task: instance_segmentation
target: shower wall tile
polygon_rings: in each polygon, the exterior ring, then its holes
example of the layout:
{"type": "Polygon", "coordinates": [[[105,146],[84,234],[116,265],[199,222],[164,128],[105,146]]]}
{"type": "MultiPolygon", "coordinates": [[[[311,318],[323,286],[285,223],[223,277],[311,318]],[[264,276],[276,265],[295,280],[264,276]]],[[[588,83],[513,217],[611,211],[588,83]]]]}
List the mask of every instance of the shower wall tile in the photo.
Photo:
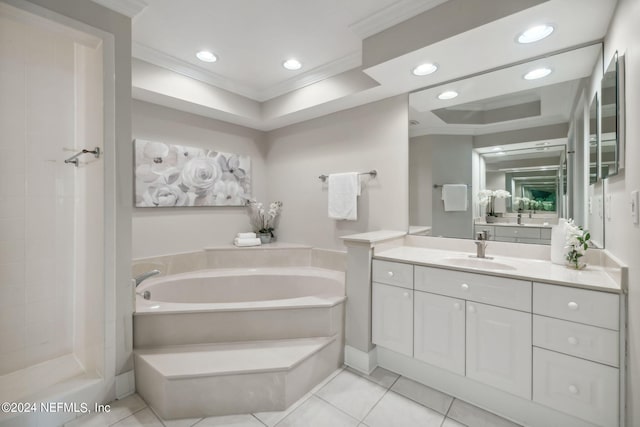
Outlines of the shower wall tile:
{"type": "Polygon", "coordinates": [[[12,285],[23,284],[25,281],[25,263],[7,263],[5,264],[0,264],[0,283],[8,285],[12,285]]]}
{"type": "MultiPolygon", "coordinates": [[[[19,218],[23,218],[25,211],[25,198],[23,194],[19,196],[0,196],[0,220],[4,219],[19,218]]],[[[1,230],[0,232],[0,239],[3,238],[1,230]]]]}
{"type": "Polygon", "coordinates": [[[0,262],[5,263],[20,263],[25,261],[25,240],[14,240],[8,241],[4,240],[0,240],[0,262]]]}
{"type": "Polygon", "coordinates": [[[25,237],[25,233],[24,226],[25,222],[24,218],[17,217],[8,218],[0,219],[0,241],[10,241],[23,240],[25,237]]]}

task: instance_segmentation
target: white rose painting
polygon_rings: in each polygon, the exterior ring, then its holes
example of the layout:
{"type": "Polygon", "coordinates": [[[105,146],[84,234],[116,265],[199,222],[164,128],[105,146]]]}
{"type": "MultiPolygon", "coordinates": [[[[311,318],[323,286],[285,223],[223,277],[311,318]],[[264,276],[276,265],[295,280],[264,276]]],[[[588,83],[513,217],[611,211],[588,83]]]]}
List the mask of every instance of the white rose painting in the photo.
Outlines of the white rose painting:
{"type": "Polygon", "coordinates": [[[135,207],[173,207],[196,206],[244,206],[251,197],[250,178],[250,157],[193,147],[141,140],[135,140],[135,207]]]}

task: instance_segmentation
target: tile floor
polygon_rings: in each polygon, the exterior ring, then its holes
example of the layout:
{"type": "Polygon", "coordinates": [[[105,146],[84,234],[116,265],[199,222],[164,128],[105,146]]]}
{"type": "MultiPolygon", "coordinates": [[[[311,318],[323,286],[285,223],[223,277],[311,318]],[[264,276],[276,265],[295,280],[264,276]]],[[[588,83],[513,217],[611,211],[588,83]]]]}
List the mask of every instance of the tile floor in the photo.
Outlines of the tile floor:
{"type": "Polygon", "coordinates": [[[334,372],[320,384],[285,411],[229,416],[174,420],[163,420],[153,412],[137,394],[112,403],[111,413],[95,414],[79,418],[67,424],[68,427],[100,427],[104,426],[125,427],[209,427],[218,426],[241,427],[329,427],[353,426],[358,427],[518,427],[514,423],[447,395],[381,368],[377,368],[371,375],[366,376],[345,367],[334,372]]]}

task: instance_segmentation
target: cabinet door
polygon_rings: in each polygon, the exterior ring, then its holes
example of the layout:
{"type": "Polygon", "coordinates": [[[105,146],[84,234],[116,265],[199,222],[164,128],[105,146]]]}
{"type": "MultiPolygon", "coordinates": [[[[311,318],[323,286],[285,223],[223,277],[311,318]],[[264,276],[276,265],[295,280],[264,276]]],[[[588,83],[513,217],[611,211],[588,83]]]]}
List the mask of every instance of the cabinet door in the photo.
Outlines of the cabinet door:
{"type": "Polygon", "coordinates": [[[372,303],[372,341],[376,344],[402,354],[413,356],[413,291],[408,289],[373,282],[372,303]]]}
{"type": "Polygon", "coordinates": [[[466,375],[470,378],[525,398],[531,399],[532,339],[531,333],[532,327],[532,318],[531,314],[503,308],[486,305],[467,301],[466,306],[467,310],[466,323],[467,332],[466,341],[466,375]]]}
{"type": "Polygon", "coordinates": [[[465,301],[429,293],[415,291],[414,296],[414,357],[417,359],[461,375],[465,374],[465,301]]]}

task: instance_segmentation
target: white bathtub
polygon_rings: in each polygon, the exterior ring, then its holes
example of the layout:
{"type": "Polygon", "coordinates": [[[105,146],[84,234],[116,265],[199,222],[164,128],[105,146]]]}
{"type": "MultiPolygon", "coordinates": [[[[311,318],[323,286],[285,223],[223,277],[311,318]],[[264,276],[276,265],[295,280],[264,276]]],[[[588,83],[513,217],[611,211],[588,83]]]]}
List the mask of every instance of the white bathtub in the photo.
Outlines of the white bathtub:
{"type": "Polygon", "coordinates": [[[310,267],[276,267],[278,268],[211,269],[148,279],[137,288],[138,293],[150,292],[150,299],[146,300],[140,295],[136,295],[136,312],[134,318],[134,347],[145,347],[223,342],[264,339],[262,340],[320,336],[331,336],[342,331],[342,327],[345,296],[344,273],[336,271],[310,267]]]}

